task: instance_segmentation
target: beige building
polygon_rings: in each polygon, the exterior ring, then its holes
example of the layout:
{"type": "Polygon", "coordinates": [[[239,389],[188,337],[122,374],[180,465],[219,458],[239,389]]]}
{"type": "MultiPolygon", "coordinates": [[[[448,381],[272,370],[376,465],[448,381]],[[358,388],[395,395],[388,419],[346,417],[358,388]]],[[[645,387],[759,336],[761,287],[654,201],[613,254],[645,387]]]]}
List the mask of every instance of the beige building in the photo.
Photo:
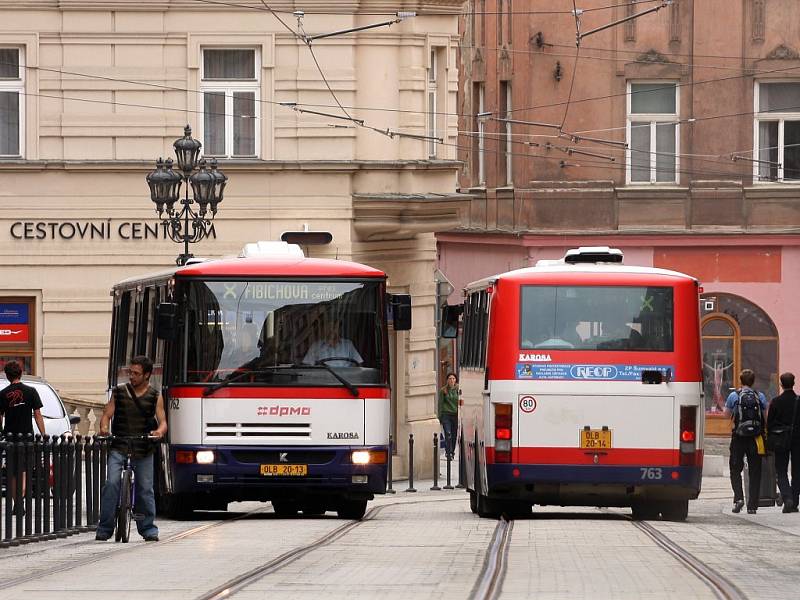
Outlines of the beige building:
{"type": "Polygon", "coordinates": [[[427,116],[426,111],[456,114],[459,0],[328,2],[303,2],[304,15],[299,22],[292,1],[270,1],[288,29],[257,0],[240,0],[225,6],[198,0],[24,0],[0,5],[0,361],[22,356],[31,371],[48,379],[67,396],[101,403],[105,397],[112,284],[120,279],[170,266],[182,248],[163,235],[144,178],[159,156],[174,157],[172,144],[189,122],[206,156],[215,156],[230,179],[215,224],[215,236],[191,248],[196,255],[211,257],[236,254],[246,241],[277,239],[286,230],[330,230],[333,244],[312,250],[312,255],[357,260],[388,271],[391,291],[409,291],[413,296],[414,328],[393,338],[398,436],[433,431],[435,407],[434,230],[453,226],[457,220],[456,116],[427,116]],[[420,12],[395,24],[314,40],[310,49],[289,28],[312,36],[392,20],[397,9],[420,12]],[[441,138],[443,144],[393,133],[441,138]],[[369,127],[340,118],[345,111],[369,127]]]}

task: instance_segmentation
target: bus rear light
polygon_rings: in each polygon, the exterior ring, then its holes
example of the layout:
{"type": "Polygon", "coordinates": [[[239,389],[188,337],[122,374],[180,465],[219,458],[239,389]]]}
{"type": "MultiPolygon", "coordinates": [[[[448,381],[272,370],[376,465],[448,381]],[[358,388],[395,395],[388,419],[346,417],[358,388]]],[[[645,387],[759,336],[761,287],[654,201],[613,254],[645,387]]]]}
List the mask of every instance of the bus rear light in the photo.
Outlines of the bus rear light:
{"type": "Polygon", "coordinates": [[[512,422],[513,424],[512,409],[512,404],[507,404],[495,403],[495,462],[500,463],[511,463],[511,456],[512,422]]]}
{"type": "Polygon", "coordinates": [[[680,406],[680,435],[679,439],[680,461],[681,466],[696,466],[696,423],[697,407],[693,406],[680,406]]]}
{"type": "Polygon", "coordinates": [[[185,450],[178,450],[175,454],[176,463],[181,464],[194,464],[195,453],[193,451],[185,450]]]}

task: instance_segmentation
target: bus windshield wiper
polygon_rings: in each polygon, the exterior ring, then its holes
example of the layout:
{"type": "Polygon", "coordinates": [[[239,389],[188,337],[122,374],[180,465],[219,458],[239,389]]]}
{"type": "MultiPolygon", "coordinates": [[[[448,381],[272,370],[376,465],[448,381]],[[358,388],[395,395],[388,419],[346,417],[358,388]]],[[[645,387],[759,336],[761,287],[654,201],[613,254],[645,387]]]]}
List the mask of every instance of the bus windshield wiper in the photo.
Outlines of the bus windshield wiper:
{"type": "Polygon", "coordinates": [[[359,393],[357,387],[334,370],[331,366],[324,363],[325,362],[321,362],[315,365],[297,364],[292,366],[297,368],[314,369],[323,369],[327,371],[337,379],[354,397],[358,397],[359,393]]]}
{"type": "Polygon", "coordinates": [[[264,368],[243,370],[233,373],[227,378],[214,384],[209,385],[203,392],[204,397],[210,396],[218,390],[223,388],[249,375],[257,375],[269,373],[273,373],[277,369],[282,368],[277,366],[272,368],[264,368]]]}

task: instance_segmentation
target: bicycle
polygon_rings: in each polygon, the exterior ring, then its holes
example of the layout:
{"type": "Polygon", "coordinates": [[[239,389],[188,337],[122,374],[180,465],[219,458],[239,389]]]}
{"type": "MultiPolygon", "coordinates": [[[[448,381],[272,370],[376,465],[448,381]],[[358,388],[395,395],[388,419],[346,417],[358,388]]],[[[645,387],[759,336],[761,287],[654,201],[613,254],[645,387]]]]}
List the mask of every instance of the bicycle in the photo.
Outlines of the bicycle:
{"type": "Polygon", "coordinates": [[[135,504],[135,472],[132,465],[133,451],[133,442],[143,440],[156,440],[160,438],[148,435],[130,436],[117,436],[113,435],[103,438],[109,440],[121,440],[126,442],[125,462],[120,474],[121,480],[120,489],[115,519],[116,524],[114,534],[115,542],[129,543],[131,521],[137,518],[133,512],[135,504]]]}

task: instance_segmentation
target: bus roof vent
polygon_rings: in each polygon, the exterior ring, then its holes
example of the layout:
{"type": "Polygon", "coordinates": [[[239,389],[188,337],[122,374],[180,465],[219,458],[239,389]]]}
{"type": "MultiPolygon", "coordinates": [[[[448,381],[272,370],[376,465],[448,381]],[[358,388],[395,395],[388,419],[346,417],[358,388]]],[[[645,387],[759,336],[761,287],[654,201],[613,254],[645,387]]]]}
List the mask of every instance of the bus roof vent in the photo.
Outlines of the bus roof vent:
{"type": "Polygon", "coordinates": [[[571,249],[567,251],[563,259],[564,263],[569,264],[594,263],[616,263],[618,264],[623,262],[623,254],[621,250],[604,246],[596,247],[580,247],[576,249],[571,249]]]}
{"type": "Polygon", "coordinates": [[[303,258],[304,254],[300,246],[280,241],[258,241],[258,242],[246,244],[239,255],[240,258],[254,258],[258,257],[263,258],[303,258]]]}

